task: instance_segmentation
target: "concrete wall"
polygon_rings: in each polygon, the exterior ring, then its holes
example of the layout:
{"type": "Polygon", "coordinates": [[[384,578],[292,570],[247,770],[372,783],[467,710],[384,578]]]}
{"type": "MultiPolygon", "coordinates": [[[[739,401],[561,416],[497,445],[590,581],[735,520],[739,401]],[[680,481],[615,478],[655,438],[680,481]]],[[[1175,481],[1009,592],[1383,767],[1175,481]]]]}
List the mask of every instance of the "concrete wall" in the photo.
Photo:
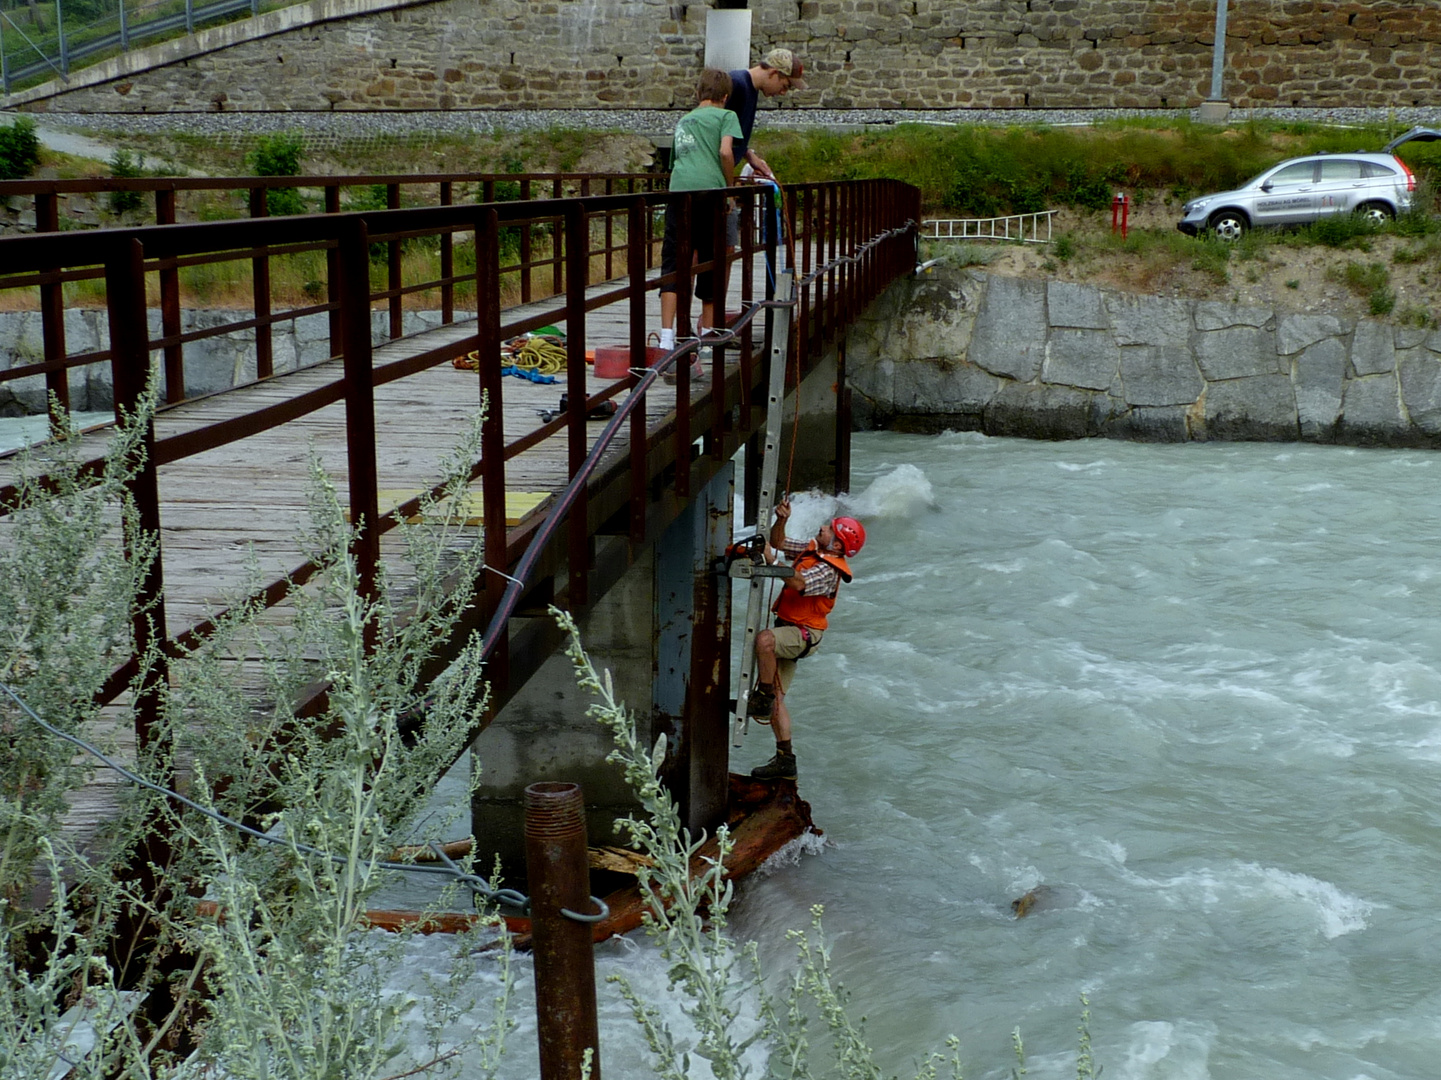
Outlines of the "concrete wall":
{"type": "MultiPolygon", "coordinates": [[[[78,112],[315,111],[369,109],[676,108],[689,104],[703,53],[707,4],[648,0],[317,0],[142,50],[12,97],[11,104],[78,112]]],[[[1209,96],[1215,0],[1005,0],[960,4],[950,0],[751,0],[755,56],[776,44],[791,47],[804,58],[812,88],[786,103],[800,108],[1008,108],[1190,107],[1209,96]]],[[[1252,0],[1229,13],[1225,95],[1238,106],[1386,107],[1441,104],[1441,1],[1252,0]]]]}
{"type": "Polygon", "coordinates": [[[895,283],[853,329],[848,354],[857,425],[928,431],[951,429],[1051,439],[1099,436],[1156,441],[1215,440],[1298,440],[1362,445],[1441,446],[1441,332],[1323,314],[1298,314],[1210,301],[1183,300],[1115,292],[1080,284],[941,269],[895,283]]]}

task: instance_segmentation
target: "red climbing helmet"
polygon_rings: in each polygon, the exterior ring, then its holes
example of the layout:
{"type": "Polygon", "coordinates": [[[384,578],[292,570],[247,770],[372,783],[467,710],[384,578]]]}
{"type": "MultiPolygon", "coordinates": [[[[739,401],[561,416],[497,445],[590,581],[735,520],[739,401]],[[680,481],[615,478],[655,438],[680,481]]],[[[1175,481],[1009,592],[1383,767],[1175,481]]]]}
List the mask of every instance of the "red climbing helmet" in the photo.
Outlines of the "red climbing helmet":
{"type": "Polygon", "coordinates": [[[859,521],[853,518],[844,516],[834,518],[830,526],[843,545],[845,557],[850,558],[858,554],[864,545],[866,540],[865,530],[859,521]]]}

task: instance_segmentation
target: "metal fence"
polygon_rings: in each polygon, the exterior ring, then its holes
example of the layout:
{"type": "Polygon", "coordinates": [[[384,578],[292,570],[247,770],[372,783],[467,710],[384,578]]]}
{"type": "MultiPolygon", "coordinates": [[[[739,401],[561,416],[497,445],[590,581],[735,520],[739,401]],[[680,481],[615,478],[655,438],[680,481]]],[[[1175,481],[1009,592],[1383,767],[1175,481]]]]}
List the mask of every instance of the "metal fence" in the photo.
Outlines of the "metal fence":
{"type": "Polygon", "coordinates": [[[5,93],[52,78],[67,81],[72,67],[181,33],[193,34],[198,27],[252,15],[286,5],[292,0],[149,0],[53,0],[49,3],[0,5],[0,86],[5,93]]]}

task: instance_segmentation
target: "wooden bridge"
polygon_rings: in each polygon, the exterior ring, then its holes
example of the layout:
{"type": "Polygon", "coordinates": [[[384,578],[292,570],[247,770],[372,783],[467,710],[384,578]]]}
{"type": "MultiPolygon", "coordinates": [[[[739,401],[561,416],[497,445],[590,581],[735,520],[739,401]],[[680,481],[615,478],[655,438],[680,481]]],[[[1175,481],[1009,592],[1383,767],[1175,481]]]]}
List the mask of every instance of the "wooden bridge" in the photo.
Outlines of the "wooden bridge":
{"type": "MultiPolygon", "coordinates": [[[[44,358],[0,372],[0,383],[38,375],[64,404],[70,371],[95,363],[111,366],[117,409],[135,406],[156,357],[166,375],[165,399],[146,438],[148,461],[132,485],[143,528],[159,537],[161,553],[143,588],[152,619],[135,619],[135,654],[118,666],[97,697],[111,715],[135,718],[127,757],[157,737],[157,687],[170,659],[207,638],[255,558],[265,577],[253,600],[277,611],[315,569],[300,551],[311,447],[343,493],[357,530],[354,547],[364,590],[399,556],[395,525],[412,512],[485,399],[473,538],[485,548],[479,603],[432,662],[438,672],[472,631],[486,627],[493,715],[554,650],[556,632],[549,619],[529,617],[549,603],[583,613],[619,579],[641,546],[654,542],[742,445],[754,444],[762,423],[774,320],[791,320],[788,384],[793,390],[828,354],[838,365],[837,483],[846,484],[844,328],[891,280],[912,270],[919,205],[915,189],[890,180],[809,185],[789,190],[782,235],[762,227],[764,190],[738,189],[743,240],[729,267],[728,329],[716,335],[706,380],[692,382],[688,363],[696,343],[635,363],[622,379],[599,378],[585,360],[597,346],[621,345],[645,358],[647,330],[657,326],[656,216],[668,197],[633,177],[622,195],[613,176],[562,187],[560,180],[526,177],[519,201],[452,204],[461,183],[493,195],[495,177],[361,177],[107,182],[155,194],[159,222],[175,221],[176,192],[188,185],[250,190],[251,220],[36,234],[0,239],[0,302],[41,312],[44,358]],[[181,332],[184,277],[198,267],[238,262],[247,267],[252,302],[223,325],[181,332]],[[203,337],[238,334],[255,339],[257,379],[225,392],[193,397],[185,393],[185,348],[203,337]],[[553,387],[502,376],[502,342],[549,326],[565,334],[566,369],[553,387]],[[330,328],[331,358],[298,370],[275,372],[269,341],[277,322],[324,314],[330,328]],[[66,294],[102,283],[110,348],[73,355],[64,342],[66,294]],[[438,206],[340,213],[341,184],[382,184],[396,208],[406,183],[440,194],[438,206]],[[271,283],[279,263],[309,257],[325,268],[312,302],[291,308],[271,283]],[[265,191],[277,185],[322,188],[327,214],[267,217],[265,191]],[[433,244],[440,252],[440,276],[411,281],[401,252],[412,244],[433,244]],[[402,336],[403,309],[428,300],[442,310],[440,327],[402,336]],[[128,688],[146,648],[161,656],[150,689],[130,700],[128,688]],[[780,267],[793,269],[797,289],[790,304],[777,304],[772,284],[780,267]],[[372,311],[389,313],[386,340],[373,340],[372,311]],[[587,418],[608,401],[620,406],[607,423],[587,418]],[[451,361],[473,352],[477,370],[459,370],[451,361]],[[473,290],[474,317],[456,311],[473,290]]],[[[74,823],[82,830],[110,814],[112,778],[102,775],[77,800],[74,823]]],[[[30,185],[41,229],[57,230],[65,184],[30,185]]],[[[84,435],[85,456],[100,459],[111,434],[104,428],[84,435]]],[[[682,339],[689,334],[690,280],[679,279],[682,339]]],[[[323,686],[294,705],[301,717],[319,707],[323,686]]],[[[14,484],[14,459],[0,461],[0,485],[14,484]]],[[[0,488],[0,505],[9,505],[14,486],[0,488]]]]}

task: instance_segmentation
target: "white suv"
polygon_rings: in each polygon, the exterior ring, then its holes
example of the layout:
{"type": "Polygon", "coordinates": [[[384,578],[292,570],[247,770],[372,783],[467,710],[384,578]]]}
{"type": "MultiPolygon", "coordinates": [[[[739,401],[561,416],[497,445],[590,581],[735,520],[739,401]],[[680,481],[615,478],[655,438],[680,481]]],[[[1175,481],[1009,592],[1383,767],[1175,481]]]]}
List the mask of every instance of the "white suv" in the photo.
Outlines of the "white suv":
{"type": "Polygon", "coordinates": [[[1209,231],[1222,240],[1238,240],[1250,227],[1310,223],[1331,215],[1356,212],[1380,224],[1410,209],[1417,179],[1406,164],[1392,153],[1375,153],[1321,154],[1285,161],[1266,170],[1237,189],[1187,201],[1177,229],[1191,236],[1209,231]]]}

